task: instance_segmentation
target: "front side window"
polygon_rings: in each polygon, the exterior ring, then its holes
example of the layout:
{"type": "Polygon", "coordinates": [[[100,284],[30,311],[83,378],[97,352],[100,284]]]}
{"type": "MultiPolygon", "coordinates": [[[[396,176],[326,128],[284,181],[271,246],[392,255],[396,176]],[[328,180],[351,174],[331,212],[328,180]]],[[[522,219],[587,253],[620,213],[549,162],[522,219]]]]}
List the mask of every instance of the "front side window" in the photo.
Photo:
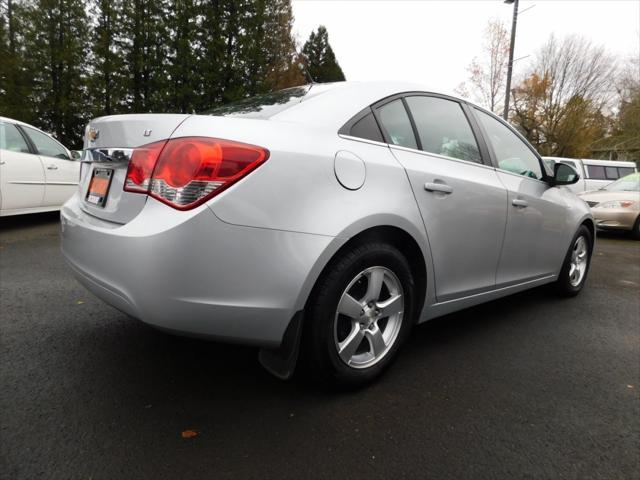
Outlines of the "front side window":
{"type": "Polygon", "coordinates": [[[403,104],[402,100],[398,99],[379,107],[378,112],[381,123],[389,138],[390,143],[404,147],[416,149],[417,145],[409,117],[403,104]]]}
{"type": "Polygon", "coordinates": [[[542,180],[543,176],[541,166],[536,156],[526,144],[513,132],[506,126],[491,116],[481,111],[476,109],[477,116],[484,129],[493,148],[499,168],[503,170],[530,178],[542,180]]]}
{"type": "Polygon", "coordinates": [[[28,146],[24,138],[15,125],[10,123],[0,122],[0,149],[16,152],[25,153],[30,153],[28,146]]]}
{"type": "Polygon", "coordinates": [[[25,127],[25,130],[32,141],[35,145],[37,150],[40,155],[65,159],[69,159],[67,152],[59,143],[47,135],[33,128],[25,127]]]}
{"type": "Polygon", "coordinates": [[[480,163],[481,159],[480,152],[473,133],[460,104],[457,102],[439,98],[424,96],[414,96],[405,98],[414,120],[423,151],[469,161],[480,163]]]}

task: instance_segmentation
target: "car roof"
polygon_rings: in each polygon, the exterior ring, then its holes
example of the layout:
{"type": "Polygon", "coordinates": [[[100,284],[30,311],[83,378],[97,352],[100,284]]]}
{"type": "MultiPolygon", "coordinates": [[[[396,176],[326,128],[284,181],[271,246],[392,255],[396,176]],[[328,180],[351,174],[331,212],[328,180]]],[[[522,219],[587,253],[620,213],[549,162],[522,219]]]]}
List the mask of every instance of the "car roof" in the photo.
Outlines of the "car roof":
{"type": "Polygon", "coordinates": [[[635,162],[627,161],[610,160],[594,159],[581,159],[583,163],[587,165],[610,166],[632,167],[636,167],[635,162]]]}
{"type": "Polygon", "coordinates": [[[24,122],[6,117],[0,116],[0,121],[2,121],[8,123],[12,123],[27,126],[33,128],[37,128],[25,122],[24,122]]]}
{"type": "Polygon", "coordinates": [[[15,124],[28,127],[35,130],[40,132],[46,135],[55,141],[63,147],[68,150],[70,150],[66,146],[52,135],[28,123],[6,117],[0,116],[0,122],[12,123],[15,124]]]}
{"type": "Polygon", "coordinates": [[[294,105],[287,109],[272,116],[271,120],[301,123],[337,130],[356,114],[370,105],[392,95],[409,92],[423,92],[450,96],[459,99],[454,94],[437,89],[432,88],[422,84],[405,82],[375,82],[345,81],[326,84],[312,84],[310,90],[300,103],[294,105]]]}

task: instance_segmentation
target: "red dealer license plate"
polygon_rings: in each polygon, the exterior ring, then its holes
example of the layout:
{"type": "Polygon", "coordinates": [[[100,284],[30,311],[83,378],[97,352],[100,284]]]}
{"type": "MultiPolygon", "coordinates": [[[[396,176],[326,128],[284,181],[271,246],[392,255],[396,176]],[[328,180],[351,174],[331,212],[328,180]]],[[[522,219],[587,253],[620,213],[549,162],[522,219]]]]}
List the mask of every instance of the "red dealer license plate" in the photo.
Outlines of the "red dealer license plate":
{"type": "Polygon", "coordinates": [[[86,201],[97,206],[104,207],[108,194],[110,185],[113,175],[113,170],[110,169],[97,168],[93,170],[92,176],[87,193],[86,201]]]}

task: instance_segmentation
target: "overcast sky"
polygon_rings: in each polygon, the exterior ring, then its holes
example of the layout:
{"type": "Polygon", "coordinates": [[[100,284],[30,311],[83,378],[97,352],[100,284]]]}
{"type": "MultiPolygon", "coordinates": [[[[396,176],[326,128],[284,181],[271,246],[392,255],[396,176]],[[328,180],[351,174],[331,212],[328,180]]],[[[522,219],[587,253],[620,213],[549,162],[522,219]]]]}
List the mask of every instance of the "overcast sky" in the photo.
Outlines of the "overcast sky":
{"type": "MultiPolygon", "coordinates": [[[[510,30],[512,6],[504,4],[502,0],[443,1],[355,0],[346,1],[316,0],[293,0],[294,30],[299,42],[304,43],[311,31],[321,24],[327,26],[331,45],[348,80],[403,80],[423,83],[449,92],[467,77],[466,66],[479,51],[483,30],[488,20],[495,18],[502,19],[510,30]]],[[[515,58],[534,54],[552,32],[560,36],[575,33],[581,34],[626,59],[640,52],[640,0],[520,0],[520,12],[535,4],[531,9],[522,13],[518,20],[515,58]]],[[[515,75],[526,66],[527,58],[515,63],[515,75]]]]}

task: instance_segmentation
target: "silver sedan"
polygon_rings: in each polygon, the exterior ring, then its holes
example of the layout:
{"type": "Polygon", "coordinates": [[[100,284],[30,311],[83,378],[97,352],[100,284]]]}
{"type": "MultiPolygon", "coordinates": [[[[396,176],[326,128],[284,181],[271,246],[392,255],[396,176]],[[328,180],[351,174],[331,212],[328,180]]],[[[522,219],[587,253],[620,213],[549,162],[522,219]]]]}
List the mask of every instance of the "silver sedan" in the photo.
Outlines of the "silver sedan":
{"type": "Polygon", "coordinates": [[[326,382],[359,386],[375,378],[390,364],[414,324],[550,282],[564,295],[577,295],[585,283],[595,238],[593,219],[586,204],[564,186],[577,182],[579,176],[569,165],[557,164],[552,172],[525,139],[502,119],[465,101],[420,86],[403,84],[343,82],[302,86],[248,99],[194,115],[161,114],[123,115],[97,118],[86,127],[80,187],[62,209],[62,251],[79,281],[101,299],[133,317],[168,332],[260,346],[260,362],[281,379],[291,377],[301,355],[306,368],[326,382]]]}

